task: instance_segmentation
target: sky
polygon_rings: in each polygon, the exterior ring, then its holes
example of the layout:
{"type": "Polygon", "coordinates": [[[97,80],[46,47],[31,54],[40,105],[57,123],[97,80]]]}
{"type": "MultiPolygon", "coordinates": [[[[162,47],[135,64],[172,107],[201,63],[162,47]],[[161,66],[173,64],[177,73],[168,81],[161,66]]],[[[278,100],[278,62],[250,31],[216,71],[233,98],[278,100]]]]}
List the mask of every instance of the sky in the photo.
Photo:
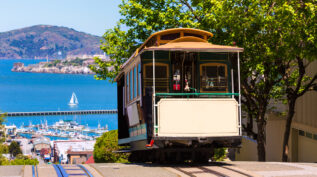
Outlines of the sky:
{"type": "Polygon", "coordinates": [[[106,29],[109,29],[114,27],[120,18],[119,9],[118,5],[121,3],[121,0],[0,0],[0,32],[2,32],[40,24],[62,26],[69,27],[79,31],[101,36],[103,35],[106,29]]]}

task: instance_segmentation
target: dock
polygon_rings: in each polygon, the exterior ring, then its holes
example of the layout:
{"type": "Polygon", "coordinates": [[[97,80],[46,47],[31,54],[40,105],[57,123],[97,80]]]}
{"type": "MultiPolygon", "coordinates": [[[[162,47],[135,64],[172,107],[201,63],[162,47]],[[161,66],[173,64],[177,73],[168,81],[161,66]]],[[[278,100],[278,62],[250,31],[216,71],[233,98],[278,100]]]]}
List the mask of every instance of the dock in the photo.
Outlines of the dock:
{"type": "Polygon", "coordinates": [[[47,116],[64,115],[79,115],[96,114],[116,114],[117,112],[117,110],[115,109],[111,110],[84,110],[66,111],[49,111],[31,112],[14,112],[0,113],[0,115],[4,115],[4,114],[8,117],[28,116],[47,116]]]}

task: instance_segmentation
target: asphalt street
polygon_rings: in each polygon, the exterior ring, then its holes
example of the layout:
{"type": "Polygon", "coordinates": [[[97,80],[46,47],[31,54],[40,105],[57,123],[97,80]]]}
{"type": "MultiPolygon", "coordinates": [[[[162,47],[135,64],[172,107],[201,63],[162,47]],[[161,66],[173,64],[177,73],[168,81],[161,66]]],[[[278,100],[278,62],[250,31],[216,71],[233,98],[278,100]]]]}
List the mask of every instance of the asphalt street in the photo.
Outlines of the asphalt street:
{"type": "MultiPolygon", "coordinates": [[[[215,162],[209,164],[191,165],[187,164],[177,165],[141,164],[129,164],[111,163],[89,164],[83,165],[92,177],[176,177],[180,176],[189,177],[211,177],[218,176],[225,177],[229,176],[242,177],[258,177],[262,176],[267,177],[305,177],[309,176],[313,177],[317,177],[317,164],[313,163],[293,163],[271,162],[215,162]]],[[[0,177],[31,177],[35,176],[42,177],[57,177],[59,176],[56,169],[53,165],[39,165],[34,168],[31,166],[0,166],[0,177]]],[[[78,171],[79,166],[73,165],[63,165],[60,167],[64,168],[67,173],[83,173],[78,171]]]]}

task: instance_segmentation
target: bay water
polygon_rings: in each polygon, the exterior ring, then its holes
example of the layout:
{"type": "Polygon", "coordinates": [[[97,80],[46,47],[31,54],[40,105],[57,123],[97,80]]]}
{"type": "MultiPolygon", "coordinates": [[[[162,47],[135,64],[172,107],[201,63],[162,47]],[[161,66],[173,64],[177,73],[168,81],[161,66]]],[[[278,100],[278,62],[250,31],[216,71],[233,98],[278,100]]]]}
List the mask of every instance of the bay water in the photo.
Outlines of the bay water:
{"type": "MultiPolygon", "coordinates": [[[[60,111],[83,110],[116,109],[117,107],[116,96],[116,85],[106,81],[95,80],[93,75],[61,74],[12,72],[11,70],[15,62],[23,62],[25,65],[37,63],[46,60],[21,60],[5,59],[0,61],[0,112],[21,112],[44,111],[60,111]],[[73,91],[75,93],[78,99],[79,103],[76,107],[70,107],[68,104],[73,91]]],[[[51,116],[37,116],[15,117],[7,117],[5,124],[20,127],[21,125],[38,124],[46,120],[49,126],[60,120],[74,120],[83,125],[87,125],[91,128],[97,128],[98,124],[99,124],[103,127],[107,125],[109,130],[117,129],[117,114],[101,114],[99,115],[83,115],[51,116]]]]}

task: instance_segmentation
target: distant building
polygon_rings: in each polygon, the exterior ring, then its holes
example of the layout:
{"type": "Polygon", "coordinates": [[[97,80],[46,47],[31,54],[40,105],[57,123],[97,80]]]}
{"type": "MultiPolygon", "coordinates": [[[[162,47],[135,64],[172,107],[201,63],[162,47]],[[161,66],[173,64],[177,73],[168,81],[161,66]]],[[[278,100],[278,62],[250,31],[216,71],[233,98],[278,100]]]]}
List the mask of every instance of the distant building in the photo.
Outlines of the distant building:
{"type": "Polygon", "coordinates": [[[85,151],[79,150],[75,150],[69,149],[67,152],[67,156],[69,161],[67,162],[70,164],[81,164],[86,163],[86,160],[87,162],[89,158],[93,157],[93,150],[94,149],[85,151]]]}
{"type": "Polygon", "coordinates": [[[43,155],[52,153],[51,152],[51,150],[50,139],[46,137],[42,136],[39,137],[34,139],[33,141],[34,151],[37,153],[41,153],[42,150],[42,153],[44,149],[45,151],[46,152],[47,150],[47,153],[43,154],[43,155]]]}
{"type": "Polygon", "coordinates": [[[103,60],[109,60],[109,56],[108,56],[104,54],[104,55],[97,54],[95,55],[68,55],[66,56],[66,60],[73,60],[77,58],[84,59],[94,59],[92,58],[97,57],[103,60]]]}
{"type": "Polygon", "coordinates": [[[11,125],[9,126],[5,125],[4,128],[4,133],[6,137],[9,137],[14,138],[16,136],[17,132],[17,127],[15,125],[11,125]]]}
{"type": "Polygon", "coordinates": [[[69,140],[67,141],[54,141],[54,146],[53,150],[54,156],[54,160],[55,164],[57,162],[63,164],[80,164],[84,163],[92,156],[94,147],[96,141],[76,140],[69,140]]]}
{"type": "Polygon", "coordinates": [[[83,62],[83,66],[88,66],[94,64],[95,64],[94,59],[89,59],[84,61],[83,62]]]}

